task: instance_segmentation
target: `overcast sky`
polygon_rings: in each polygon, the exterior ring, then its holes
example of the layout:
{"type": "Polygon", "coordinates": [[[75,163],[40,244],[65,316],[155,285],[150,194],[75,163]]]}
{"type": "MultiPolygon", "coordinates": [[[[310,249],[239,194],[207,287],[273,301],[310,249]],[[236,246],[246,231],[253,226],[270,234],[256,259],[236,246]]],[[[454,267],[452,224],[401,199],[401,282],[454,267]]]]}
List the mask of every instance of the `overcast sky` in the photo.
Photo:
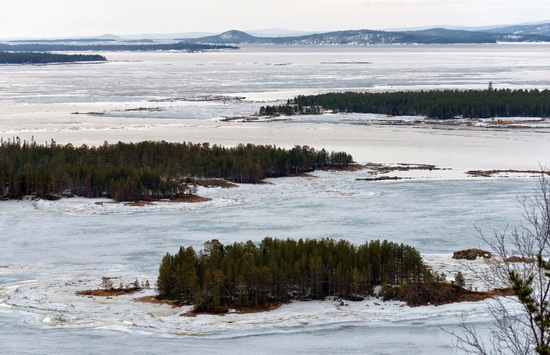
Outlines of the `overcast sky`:
{"type": "Polygon", "coordinates": [[[229,29],[252,30],[275,28],[309,31],[327,31],[347,29],[378,29],[409,28],[440,25],[457,26],[477,26],[524,23],[550,20],[550,0],[275,0],[84,0],[0,0],[0,38],[27,37],[92,36],[108,33],[117,35],[155,33],[175,33],[201,31],[206,32],[222,32],[229,29]]]}

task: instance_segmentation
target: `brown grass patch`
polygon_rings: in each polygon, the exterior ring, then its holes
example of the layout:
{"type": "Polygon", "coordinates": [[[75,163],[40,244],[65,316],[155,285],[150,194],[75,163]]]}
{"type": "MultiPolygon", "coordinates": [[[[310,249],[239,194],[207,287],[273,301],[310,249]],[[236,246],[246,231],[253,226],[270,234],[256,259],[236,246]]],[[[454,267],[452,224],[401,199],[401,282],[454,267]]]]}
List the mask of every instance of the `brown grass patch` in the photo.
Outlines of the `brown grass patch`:
{"type": "Polygon", "coordinates": [[[217,188],[215,187],[224,188],[234,188],[238,187],[238,185],[234,183],[221,179],[198,179],[193,181],[199,186],[207,188],[217,188]]]}
{"type": "Polygon", "coordinates": [[[525,257],[512,256],[507,258],[506,257],[505,261],[511,263],[534,263],[536,259],[525,257]]]}
{"type": "Polygon", "coordinates": [[[513,296],[514,294],[513,290],[509,288],[504,289],[496,289],[487,291],[479,292],[468,291],[465,293],[459,295],[457,302],[474,302],[483,300],[496,297],[505,296],[513,296]]]}
{"type": "Polygon", "coordinates": [[[265,306],[251,307],[247,307],[233,308],[231,309],[236,309],[236,312],[230,313],[228,308],[221,308],[216,311],[198,311],[194,309],[184,313],[180,314],[180,316],[191,317],[195,317],[202,314],[207,315],[216,315],[223,316],[227,314],[247,314],[266,312],[272,311],[277,309],[281,307],[283,303],[273,303],[265,306]]]}
{"type": "Polygon", "coordinates": [[[280,178],[291,177],[302,177],[311,178],[315,178],[317,177],[309,173],[289,173],[288,175],[280,177],[280,178]]]}
{"type": "Polygon", "coordinates": [[[410,306],[441,305],[460,302],[475,302],[491,298],[502,296],[514,296],[513,289],[497,289],[478,292],[470,291],[460,287],[446,283],[438,283],[436,284],[421,284],[407,285],[403,287],[389,290],[389,294],[384,296],[384,300],[390,299],[394,299],[406,302],[410,306]]]}
{"type": "Polygon", "coordinates": [[[141,288],[131,288],[125,289],[115,288],[117,289],[103,290],[105,289],[88,290],[76,291],[75,294],[81,296],[95,296],[108,297],[117,296],[136,293],[141,291],[143,289],[141,288]]]}
{"type": "Polygon", "coordinates": [[[185,195],[177,198],[171,199],[170,198],[170,202],[174,202],[191,203],[197,203],[209,201],[212,199],[204,197],[203,197],[191,194],[189,195],[185,195]]]}
{"type": "Polygon", "coordinates": [[[322,168],[318,170],[331,171],[345,171],[352,172],[362,170],[366,168],[366,166],[365,165],[357,164],[350,164],[348,165],[328,165],[323,168],[322,168]]]}
{"type": "Polygon", "coordinates": [[[130,202],[124,203],[125,206],[138,207],[142,207],[147,206],[154,205],[156,204],[150,201],[139,200],[141,201],[130,202]]]}
{"type": "Polygon", "coordinates": [[[170,304],[172,303],[166,300],[159,299],[154,296],[145,296],[135,299],[136,302],[148,303],[155,304],[170,304]]]}

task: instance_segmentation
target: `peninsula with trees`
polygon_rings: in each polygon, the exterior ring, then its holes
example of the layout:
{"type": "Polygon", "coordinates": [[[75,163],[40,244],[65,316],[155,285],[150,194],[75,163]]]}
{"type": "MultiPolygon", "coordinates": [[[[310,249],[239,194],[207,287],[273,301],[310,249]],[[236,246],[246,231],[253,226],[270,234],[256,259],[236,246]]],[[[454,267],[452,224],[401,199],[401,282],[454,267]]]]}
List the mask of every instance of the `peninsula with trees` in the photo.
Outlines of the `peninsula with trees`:
{"type": "Polygon", "coordinates": [[[318,114],[328,110],[345,113],[370,113],[397,116],[424,116],[437,119],[468,118],[530,117],[550,117],[550,90],[494,89],[490,83],[488,90],[444,90],[384,92],[377,93],[355,92],[343,92],[314,95],[301,95],[288,100],[286,104],[270,106],[262,106],[259,111],[259,115],[283,114],[287,115],[300,114],[318,114]]]}
{"type": "Polygon", "coordinates": [[[354,163],[352,156],[344,152],[329,152],[323,149],[317,150],[307,146],[296,146],[290,150],[267,145],[240,145],[229,148],[207,144],[156,142],[122,143],[110,144],[106,142],[98,147],[63,145],[56,144],[53,140],[44,144],[22,141],[17,136],[7,142],[0,140],[0,199],[20,199],[26,196],[45,199],[78,196],[92,198],[109,198],[119,201],[130,201],[160,199],[177,199],[195,193],[197,181],[203,178],[216,178],[238,183],[259,183],[263,178],[288,176],[326,168],[343,168],[354,163]]]}

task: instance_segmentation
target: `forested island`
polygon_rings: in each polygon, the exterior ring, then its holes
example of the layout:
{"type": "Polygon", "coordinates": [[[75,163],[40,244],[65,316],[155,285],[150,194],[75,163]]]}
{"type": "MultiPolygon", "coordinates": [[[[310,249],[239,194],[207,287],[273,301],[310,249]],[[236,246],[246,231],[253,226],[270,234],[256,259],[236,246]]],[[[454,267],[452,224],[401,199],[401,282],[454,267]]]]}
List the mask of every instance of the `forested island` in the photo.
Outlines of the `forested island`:
{"type": "Polygon", "coordinates": [[[238,47],[230,45],[216,44],[199,44],[178,42],[176,43],[142,43],[138,44],[134,43],[103,43],[99,44],[95,43],[90,44],[84,43],[75,44],[65,43],[44,43],[20,43],[14,44],[0,43],[0,51],[23,52],[78,51],[166,51],[173,50],[194,52],[207,50],[230,49],[237,49],[238,47]]]}
{"type": "MultiPolygon", "coordinates": [[[[439,275],[434,275],[424,263],[420,254],[417,250],[407,245],[377,240],[356,246],[344,240],[325,239],[287,240],[265,238],[257,245],[251,241],[224,245],[217,240],[205,242],[204,249],[198,252],[191,247],[181,247],[175,255],[167,253],[160,264],[157,285],[159,298],[173,301],[183,304],[193,304],[196,312],[224,313],[231,308],[264,308],[274,303],[286,302],[290,300],[321,300],[331,296],[347,299],[358,300],[372,293],[374,285],[403,285],[403,290],[411,285],[439,283],[439,275]]],[[[389,292],[398,299],[399,291],[389,292]]]]}
{"type": "Polygon", "coordinates": [[[487,90],[436,90],[426,91],[367,93],[354,92],[330,93],[316,95],[298,96],[283,105],[273,106],[262,106],[259,111],[260,115],[283,114],[287,115],[300,114],[318,114],[328,109],[334,112],[355,113],[371,113],[395,116],[424,116],[437,119],[468,118],[528,117],[550,117],[550,90],[527,90],[493,89],[491,84],[487,90]]]}
{"type": "Polygon", "coordinates": [[[219,178],[238,183],[258,183],[264,178],[286,176],[329,167],[344,167],[353,163],[352,156],[344,152],[328,152],[323,149],[318,151],[307,146],[296,146],[290,150],[267,145],[240,145],[230,148],[210,144],[176,143],[147,141],[135,143],[104,144],[98,147],[65,145],[59,145],[53,141],[49,144],[38,144],[34,142],[22,142],[17,136],[8,142],[0,140],[0,199],[20,199],[26,196],[47,199],[76,196],[92,198],[104,197],[120,201],[130,201],[160,199],[177,199],[193,193],[196,189],[196,178],[219,178]]]}
{"type": "Polygon", "coordinates": [[[39,64],[58,63],[81,62],[102,62],[107,60],[104,56],[95,54],[60,54],[52,53],[30,52],[0,52],[0,64],[39,64]]]}

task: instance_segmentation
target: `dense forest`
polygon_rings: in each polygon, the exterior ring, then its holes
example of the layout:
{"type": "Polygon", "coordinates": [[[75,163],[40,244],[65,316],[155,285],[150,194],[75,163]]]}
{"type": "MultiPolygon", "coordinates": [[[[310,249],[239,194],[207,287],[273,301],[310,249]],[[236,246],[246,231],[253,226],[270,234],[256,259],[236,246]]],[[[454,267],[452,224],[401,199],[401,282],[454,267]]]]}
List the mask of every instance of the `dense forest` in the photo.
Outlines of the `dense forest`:
{"type": "Polygon", "coordinates": [[[167,253],[160,263],[157,290],[160,298],[194,305],[196,311],[211,312],[225,312],[228,308],[263,307],[274,302],[284,302],[293,299],[322,299],[333,296],[349,299],[359,299],[371,293],[374,285],[409,285],[426,283],[432,280],[431,272],[424,263],[418,251],[409,246],[386,241],[373,241],[357,246],[343,240],[326,239],[284,240],[266,238],[258,245],[250,241],[225,246],[217,240],[206,241],[203,250],[197,252],[191,247],[181,247],[175,255],[167,253]]]}
{"type": "Polygon", "coordinates": [[[316,114],[328,109],[336,112],[373,113],[397,116],[409,115],[414,116],[418,115],[440,119],[449,119],[457,117],[470,118],[527,117],[550,117],[550,90],[516,90],[504,89],[496,90],[490,85],[488,90],[456,90],[404,92],[362,93],[355,92],[333,93],[295,97],[284,105],[276,106],[268,106],[260,108],[260,114],[265,115],[277,113],[288,114],[306,113],[316,114]]]}
{"type": "Polygon", "coordinates": [[[89,55],[79,54],[70,54],[72,55],[65,54],[45,53],[23,52],[0,52],[0,64],[36,64],[59,63],[75,62],[94,61],[104,61],[108,60],[104,56],[88,54],[89,55]]]}
{"type": "Polygon", "coordinates": [[[352,156],[343,152],[328,152],[323,149],[318,151],[307,146],[284,149],[266,145],[240,145],[230,148],[207,144],[152,142],[104,144],[98,147],[59,145],[53,141],[49,144],[25,143],[14,137],[10,142],[0,141],[0,199],[19,199],[25,196],[54,199],[63,196],[106,197],[121,201],[133,201],[143,199],[176,198],[193,193],[193,178],[220,178],[239,183],[256,183],[267,177],[276,177],[305,172],[329,166],[343,166],[353,163],[352,156]]]}

